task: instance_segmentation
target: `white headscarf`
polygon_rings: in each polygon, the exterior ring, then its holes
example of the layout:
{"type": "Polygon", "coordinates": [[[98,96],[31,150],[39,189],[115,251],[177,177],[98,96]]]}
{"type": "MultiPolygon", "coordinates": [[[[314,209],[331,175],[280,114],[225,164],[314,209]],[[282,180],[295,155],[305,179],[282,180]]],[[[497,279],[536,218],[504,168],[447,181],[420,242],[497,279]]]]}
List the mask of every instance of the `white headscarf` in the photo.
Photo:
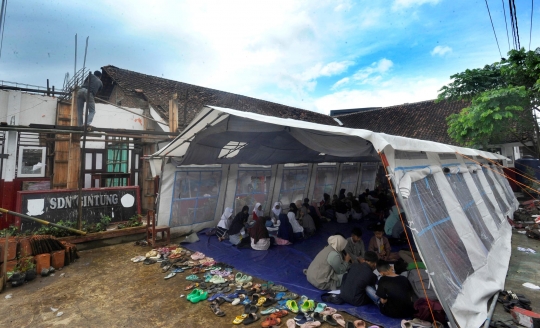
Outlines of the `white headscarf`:
{"type": "Polygon", "coordinates": [[[277,218],[279,218],[279,216],[282,212],[281,204],[282,205],[280,202],[275,202],[273,207],[272,210],[272,211],[277,218]],[[279,205],[281,207],[278,209],[274,208],[277,206],[279,205]]]}
{"type": "Polygon", "coordinates": [[[338,252],[340,252],[344,250],[347,244],[347,240],[341,236],[339,235],[333,235],[328,238],[328,243],[332,248],[338,252]]]}
{"type": "Polygon", "coordinates": [[[304,231],[304,228],[300,225],[296,219],[295,215],[293,212],[289,212],[287,215],[290,223],[293,229],[294,234],[295,233],[302,232],[304,231]]]}
{"type": "Polygon", "coordinates": [[[225,228],[223,229],[228,229],[231,222],[230,218],[231,218],[233,211],[234,210],[228,207],[224,210],[224,211],[218,224],[218,227],[225,228]]]}
{"type": "Polygon", "coordinates": [[[253,208],[253,213],[255,213],[259,218],[263,216],[264,215],[262,210],[258,210],[259,206],[261,206],[261,203],[256,203],[254,209],[253,208]]]}

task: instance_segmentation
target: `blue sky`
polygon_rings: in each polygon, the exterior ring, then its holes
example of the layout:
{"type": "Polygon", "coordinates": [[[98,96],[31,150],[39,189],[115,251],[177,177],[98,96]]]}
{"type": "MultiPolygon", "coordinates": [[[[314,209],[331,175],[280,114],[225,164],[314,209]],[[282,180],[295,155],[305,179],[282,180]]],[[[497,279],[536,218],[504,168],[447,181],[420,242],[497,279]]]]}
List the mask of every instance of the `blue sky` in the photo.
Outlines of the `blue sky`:
{"type": "MultiPolygon", "coordinates": [[[[325,113],[332,109],[393,105],[433,99],[452,74],[494,62],[500,59],[484,0],[436,0],[326,1],[172,1],[158,0],[150,2],[121,0],[66,1],[10,0],[8,4],[0,69],[0,79],[43,86],[48,78],[57,88],[61,86],[66,72],[73,73],[74,57],[74,34],[78,33],[78,68],[82,66],[85,37],[90,36],[87,66],[94,70],[109,64],[134,71],[231,92],[325,113]]],[[[509,50],[501,1],[491,0],[489,4],[503,56],[509,50]]],[[[517,6],[521,45],[528,48],[531,6],[529,1],[518,1],[517,6]]],[[[532,49],[540,45],[540,7],[538,3],[533,20],[532,49]]]]}

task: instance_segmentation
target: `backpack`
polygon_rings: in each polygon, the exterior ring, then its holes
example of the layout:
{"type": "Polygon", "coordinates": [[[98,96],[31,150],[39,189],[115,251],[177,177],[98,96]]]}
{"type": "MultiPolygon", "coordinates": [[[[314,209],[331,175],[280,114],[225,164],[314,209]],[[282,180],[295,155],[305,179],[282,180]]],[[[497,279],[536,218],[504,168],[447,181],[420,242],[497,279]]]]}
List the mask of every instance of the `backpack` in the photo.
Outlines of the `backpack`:
{"type": "Polygon", "coordinates": [[[427,293],[427,295],[430,300],[439,300],[435,292],[428,273],[427,270],[419,269],[421,277],[421,281],[416,269],[408,271],[407,277],[415,293],[418,298],[425,298],[427,293]],[[422,286],[422,283],[426,290],[425,294],[422,286]]]}

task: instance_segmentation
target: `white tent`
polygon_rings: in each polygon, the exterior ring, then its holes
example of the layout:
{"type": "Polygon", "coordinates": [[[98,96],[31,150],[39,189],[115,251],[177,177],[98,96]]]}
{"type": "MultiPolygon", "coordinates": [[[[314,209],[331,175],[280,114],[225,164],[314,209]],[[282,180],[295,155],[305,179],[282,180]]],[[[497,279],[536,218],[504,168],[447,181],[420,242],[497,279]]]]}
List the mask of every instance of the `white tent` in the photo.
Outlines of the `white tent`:
{"type": "Polygon", "coordinates": [[[511,217],[518,204],[501,170],[490,164],[490,160],[507,160],[503,156],[472,149],[360,130],[267,116],[208,105],[177,138],[151,157],[152,171],[161,176],[158,216],[159,223],[171,226],[173,232],[184,233],[216,225],[225,207],[238,206],[260,202],[264,204],[266,213],[274,201],[286,203],[307,197],[316,201],[321,200],[323,192],[333,193],[341,188],[356,192],[368,188],[372,190],[379,165],[386,166],[400,202],[404,208],[417,246],[428,269],[440,300],[446,311],[460,327],[479,327],[487,318],[487,304],[490,297],[503,288],[511,251],[510,245],[511,229],[505,217],[511,217]]]}

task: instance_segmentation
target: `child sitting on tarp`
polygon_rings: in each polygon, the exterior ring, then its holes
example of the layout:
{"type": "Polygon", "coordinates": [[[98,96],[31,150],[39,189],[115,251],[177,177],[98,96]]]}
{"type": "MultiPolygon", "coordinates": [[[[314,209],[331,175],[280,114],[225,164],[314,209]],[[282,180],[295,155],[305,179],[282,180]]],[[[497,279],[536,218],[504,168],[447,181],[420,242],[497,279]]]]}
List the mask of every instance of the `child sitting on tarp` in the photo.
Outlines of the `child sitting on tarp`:
{"type": "Polygon", "coordinates": [[[390,244],[388,240],[384,235],[384,226],[381,224],[375,227],[374,233],[375,235],[371,239],[369,243],[368,250],[377,253],[378,257],[383,260],[390,261],[394,261],[399,259],[399,254],[391,252],[391,248],[390,244]]]}
{"type": "Polygon", "coordinates": [[[374,303],[378,305],[381,313],[387,316],[395,318],[410,318],[414,316],[414,301],[415,295],[410,283],[406,277],[396,274],[392,266],[386,261],[380,259],[377,263],[377,270],[382,276],[378,282],[377,290],[370,286],[366,286],[366,294],[372,299],[374,303]]]}

